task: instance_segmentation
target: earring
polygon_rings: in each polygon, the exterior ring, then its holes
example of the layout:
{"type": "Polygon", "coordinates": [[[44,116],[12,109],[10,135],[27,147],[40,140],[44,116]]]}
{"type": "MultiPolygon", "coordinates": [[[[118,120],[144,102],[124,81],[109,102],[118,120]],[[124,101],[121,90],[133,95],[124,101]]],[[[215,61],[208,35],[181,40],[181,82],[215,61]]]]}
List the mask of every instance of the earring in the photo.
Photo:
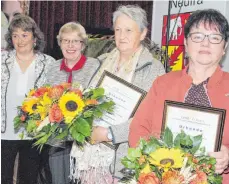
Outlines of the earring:
{"type": "Polygon", "coordinates": [[[34,49],[36,46],[36,42],[34,42],[33,45],[34,49]]]}

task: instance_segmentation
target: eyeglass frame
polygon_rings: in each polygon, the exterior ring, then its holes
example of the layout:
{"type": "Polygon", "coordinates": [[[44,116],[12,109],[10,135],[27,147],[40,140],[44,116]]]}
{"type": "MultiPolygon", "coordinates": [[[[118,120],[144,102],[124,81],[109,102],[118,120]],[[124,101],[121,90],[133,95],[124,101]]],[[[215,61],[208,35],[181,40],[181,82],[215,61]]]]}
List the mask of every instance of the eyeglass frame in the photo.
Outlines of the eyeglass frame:
{"type": "Polygon", "coordinates": [[[211,33],[213,34],[207,34],[209,35],[199,32],[192,32],[194,33],[190,33],[189,32],[188,37],[190,37],[191,40],[195,43],[199,43],[203,42],[206,37],[208,38],[209,43],[214,44],[220,44],[224,39],[225,41],[225,36],[224,36],[221,34],[217,34],[211,33]],[[209,38],[211,37],[208,37],[212,35],[218,35],[222,37],[221,41],[218,43],[212,43],[209,38]],[[204,36],[202,40],[203,41],[198,42],[194,41],[193,40],[191,36],[192,35],[194,34],[199,34],[204,35],[204,36]]]}
{"type": "Polygon", "coordinates": [[[81,40],[75,40],[77,39],[73,40],[65,39],[60,39],[60,42],[66,45],[69,45],[71,43],[73,45],[77,45],[85,43],[81,40]],[[67,42],[63,42],[63,40],[65,41],[67,42]],[[75,43],[74,44],[74,42],[75,42],[75,43]]]}

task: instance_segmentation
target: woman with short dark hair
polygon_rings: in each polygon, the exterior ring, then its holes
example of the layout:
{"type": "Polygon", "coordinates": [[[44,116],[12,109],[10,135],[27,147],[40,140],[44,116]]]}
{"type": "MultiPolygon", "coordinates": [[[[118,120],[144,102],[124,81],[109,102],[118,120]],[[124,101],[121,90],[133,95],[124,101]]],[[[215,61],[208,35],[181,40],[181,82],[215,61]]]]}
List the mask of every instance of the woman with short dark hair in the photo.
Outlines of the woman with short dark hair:
{"type": "Polygon", "coordinates": [[[2,175],[1,179],[2,183],[8,184],[12,183],[14,163],[17,152],[19,152],[19,162],[17,183],[22,184],[33,184],[37,183],[39,167],[41,166],[41,156],[36,147],[32,148],[33,141],[29,140],[29,138],[25,136],[24,140],[20,140],[19,135],[22,131],[15,132],[14,129],[13,120],[17,113],[17,106],[20,106],[25,97],[26,93],[28,93],[30,89],[40,87],[46,83],[46,78],[48,69],[47,65],[56,61],[51,57],[42,53],[44,46],[44,37],[38,26],[36,24],[34,20],[28,16],[20,14],[13,18],[9,26],[6,36],[7,46],[7,50],[2,52],[1,63],[1,100],[2,104],[1,109],[2,116],[1,125],[1,167],[2,175]]]}
{"type": "Polygon", "coordinates": [[[155,132],[160,132],[161,129],[164,105],[165,100],[169,100],[210,107],[225,109],[227,112],[225,119],[221,150],[217,152],[207,153],[216,159],[215,172],[223,175],[223,184],[229,184],[229,178],[229,125],[229,73],[223,72],[219,64],[225,54],[228,45],[229,29],[229,25],[227,20],[219,11],[212,9],[194,11],[185,25],[185,49],[188,55],[188,65],[181,71],[171,72],[156,79],[152,87],[136,113],[130,126],[129,143],[131,147],[135,147],[140,139],[146,137],[150,136],[155,132]]]}

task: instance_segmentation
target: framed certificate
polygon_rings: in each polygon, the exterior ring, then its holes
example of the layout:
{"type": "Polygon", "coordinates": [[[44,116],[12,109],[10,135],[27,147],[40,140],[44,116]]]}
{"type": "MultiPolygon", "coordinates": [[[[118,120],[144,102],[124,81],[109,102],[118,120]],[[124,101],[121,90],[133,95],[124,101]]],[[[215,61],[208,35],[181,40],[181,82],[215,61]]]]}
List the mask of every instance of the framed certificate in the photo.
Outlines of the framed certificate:
{"type": "Polygon", "coordinates": [[[100,119],[94,122],[95,125],[103,126],[104,127],[108,127],[112,125],[117,125],[128,121],[128,119],[132,117],[136,111],[139,105],[146,95],[146,91],[145,91],[138,87],[118,77],[107,71],[104,71],[97,85],[97,87],[103,87],[105,90],[105,94],[109,97],[115,102],[115,106],[114,110],[112,114],[108,113],[104,114],[103,118],[100,119]]]}
{"type": "Polygon", "coordinates": [[[223,133],[225,118],[226,110],[222,109],[207,107],[194,105],[185,103],[170,101],[166,100],[164,106],[163,122],[162,127],[162,132],[164,131],[165,127],[169,127],[175,136],[183,130],[187,135],[194,136],[202,134],[203,139],[202,140],[201,147],[205,147],[206,153],[208,152],[219,151],[221,147],[223,133]]]}

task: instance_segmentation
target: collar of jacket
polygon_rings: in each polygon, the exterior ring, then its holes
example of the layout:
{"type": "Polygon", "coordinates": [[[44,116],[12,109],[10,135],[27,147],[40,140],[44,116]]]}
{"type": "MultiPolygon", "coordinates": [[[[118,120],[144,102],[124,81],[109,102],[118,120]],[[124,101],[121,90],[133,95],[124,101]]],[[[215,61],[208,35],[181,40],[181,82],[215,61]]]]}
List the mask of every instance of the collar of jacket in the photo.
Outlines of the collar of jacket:
{"type": "MultiPolygon", "coordinates": [[[[38,83],[41,76],[44,71],[45,65],[45,63],[44,62],[46,58],[45,55],[38,52],[39,53],[35,53],[36,56],[35,61],[35,68],[36,80],[34,86],[37,87],[37,83],[38,83]]],[[[8,56],[8,57],[5,62],[5,63],[9,69],[9,71],[11,70],[14,65],[14,63],[16,56],[16,51],[15,49],[11,51],[9,51],[8,56]]]]}
{"type": "MultiPolygon", "coordinates": [[[[215,71],[209,79],[208,83],[207,84],[207,88],[214,88],[220,83],[223,76],[223,72],[224,73],[221,68],[222,67],[218,66],[215,71]]],[[[186,66],[185,69],[182,70],[182,74],[181,75],[183,76],[182,79],[184,83],[188,86],[190,86],[192,83],[192,77],[189,75],[187,73],[188,66],[186,66]]]]}

